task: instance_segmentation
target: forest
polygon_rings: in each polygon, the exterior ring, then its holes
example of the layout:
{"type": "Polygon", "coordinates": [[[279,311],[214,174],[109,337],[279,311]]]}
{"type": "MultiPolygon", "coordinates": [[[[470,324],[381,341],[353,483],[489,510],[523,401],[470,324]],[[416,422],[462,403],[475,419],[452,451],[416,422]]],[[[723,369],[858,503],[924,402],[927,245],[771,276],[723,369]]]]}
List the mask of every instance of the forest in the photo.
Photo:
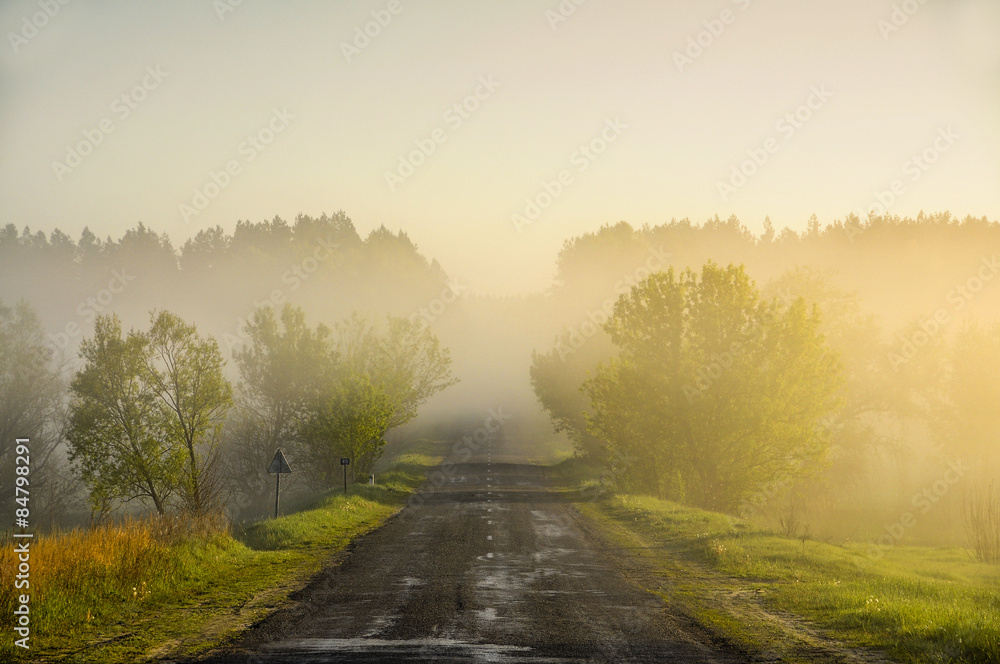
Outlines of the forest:
{"type": "Polygon", "coordinates": [[[503,434],[524,446],[557,447],[603,470],[602,483],[770,523],[793,534],[894,545],[900,513],[919,515],[906,538],[927,543],[965,542],[972,519],[996,498],[1000,333],[996,248],[1000,225],[984,218],[851,216],[824,225],[814,216],[803,233],[775,229],[766,218],[756,234],[735,218],[634,227],[621,221],[566,241],[553,270],[553,285],[541,292],[504,297],[471,293],[403,233],[380,227],[362,239],[345,213],[204,229],[180,246],[140,222],[117,239],[8,226],[0,232],[3,469],[12,469],[14,435],[35,440],[34,505],[52,525],[120,514],[228,508],[233,515],[260,517],[268,511],[268,460],[280,446],[298,472],[287,490],[309,494],[336,482],[336,456],[356,458],[355,479],[365,480],[388,445],[401,445],[421,431],[452,432],[470,416],[500,406],[516,415],[503,434]]]}

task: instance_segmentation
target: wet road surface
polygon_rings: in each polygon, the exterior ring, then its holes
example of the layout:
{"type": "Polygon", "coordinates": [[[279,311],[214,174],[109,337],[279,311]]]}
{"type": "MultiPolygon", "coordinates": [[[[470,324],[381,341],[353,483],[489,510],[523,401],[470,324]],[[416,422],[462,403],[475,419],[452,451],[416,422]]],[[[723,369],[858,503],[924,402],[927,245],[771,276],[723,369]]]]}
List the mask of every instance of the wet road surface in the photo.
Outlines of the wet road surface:
{"type": "Polygon", "coordinates": [[[215,663],[426,662],[738,662],[746,660],[717,646],[670,615],[661,599],[627,582],[618,563],[623,554],[590,537],[581,527],[581,518],[563,495],[546,489],[546,468],[510,462],[510,457],[493,459],[493,443],[478,457],[457,466],[444,485],[421,492],[422,504],[409,507],[378,530],[359,539],[344,563],[322,571],[296,598],[296,602],[257,625],[238,643],[203,660],[215,663]]]}

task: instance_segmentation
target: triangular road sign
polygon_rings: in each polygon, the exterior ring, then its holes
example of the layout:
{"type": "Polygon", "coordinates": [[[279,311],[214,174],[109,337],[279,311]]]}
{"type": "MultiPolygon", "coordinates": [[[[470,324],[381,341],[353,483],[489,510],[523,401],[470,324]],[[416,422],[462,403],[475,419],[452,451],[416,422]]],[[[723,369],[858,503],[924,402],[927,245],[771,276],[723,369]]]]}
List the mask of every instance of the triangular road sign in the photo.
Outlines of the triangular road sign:
{"type": "Polygon", "coordinates": [[[281,450],[278,449],[267,471],[269,474],[280,473],[288,473],[292,472],[281,450]]]}

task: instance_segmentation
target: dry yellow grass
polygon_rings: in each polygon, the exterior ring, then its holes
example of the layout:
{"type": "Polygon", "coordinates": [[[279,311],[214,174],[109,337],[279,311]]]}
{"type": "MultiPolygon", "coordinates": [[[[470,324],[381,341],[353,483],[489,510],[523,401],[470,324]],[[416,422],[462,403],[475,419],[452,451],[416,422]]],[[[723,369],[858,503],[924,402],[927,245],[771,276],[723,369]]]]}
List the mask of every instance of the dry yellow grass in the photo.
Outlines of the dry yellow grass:
{"type": "MultiPolygon", "coordinates": [[[[30,601],[32,625],[37,629],[44,627],[52,628],[67,623],[86,624],[102,613],[105,605],[144,601],[157,588],[168,587],[178,568],[170,549],[188,536],[207,537],[228,532],[228,525],[219,516],[207,519],[153,518],[143,519],[129,518],[116,523],[98,525],[90,529],[37,535],[30,541],[30,601]]],[[[26,591],[15,589],[13,582],[0,585],[0,622],[6,627],[14,626],[11,619],[19,594],[26,591]]],[[[19,564],[13,543],[7,540],[0,547],[0,569],[16,570],[19,564]]]]}

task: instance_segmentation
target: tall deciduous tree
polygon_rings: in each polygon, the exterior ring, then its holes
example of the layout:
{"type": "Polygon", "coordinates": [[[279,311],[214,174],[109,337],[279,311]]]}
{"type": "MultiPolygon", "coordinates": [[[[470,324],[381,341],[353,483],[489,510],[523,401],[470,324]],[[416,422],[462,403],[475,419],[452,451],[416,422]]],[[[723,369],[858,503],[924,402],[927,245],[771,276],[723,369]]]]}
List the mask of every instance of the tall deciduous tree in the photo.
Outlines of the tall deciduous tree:
{"type": "Polygon", "coordinates": [[[165,435],[172,440],[180,441],[185,458],[179,489],[186,508],[197,515],[216,507],[218,484],[214,467],[219,434],[232,403],[232,389],[223,374],[224,360],[215,339],[200,337],[195,327],[168,311],[151,315],[151,328],[147,335],[149,347],[144,375],[157,395],[164,410],[165,435]]]}
{"type": "Polygon", "coordinates": [[[699,275],[689,270],[677,276],[672,269],[648,277],[620,299],[606,328],[620,353],[583,386],[592,403],[589,430],[626,458],[634,459],[629,475],[640,488],[675,497],[682,495],[707,508],[733,510],[744,496],[798,471],[801,463],[822,456],[828,443],[821,421],[834,407],[841,374],[837,356],[825,346],[818,329],[818,315],[799,300],[786,307],[775,301],[763,301],[742,267],[721,268],[709,262],[699,275]]]}
{"type": "Polygon", "coordinates": [[[80,354],[86,363],[70,383],[73,397],[69,438],[72,460],[78,465],[96,507],[105,507],[139,498],[148,498],[160,515],[167,511],[171,496],[178,496],[186,509],[199,514],[212,506],[213,480],[207,471],[225,413],[231,404],[231,388],[222,373],[224,363],[214,339],[199,337],[196,328],[167,311],[152,315],[149,332],[131,331],[123,337],[120,321],[114,316],[97,316],[94,336],[81,342],[80,354]]]}
{"type": "Polygon", "coordinates": [[[401,426],[415,417],[420,406],[436,393],[459,382],[451,373],[451,360],[449,351],[441,346],[437,337],[422,323],[399,317],[387,316],[384,328],[379,328],[362,317],[356,315],[336,326],[337,351],[340,359],[351,372],[367,374],[372,383],[388,397],[392,410],[389,429],[401,426]]]}
{"type": "Polygon", "coordinates": [[[178,440],[168,437],[164,413],[154,386],[147,380],[146,369],[153,359],[149,340],[141,333],[133,331],[124,336],[117,315],[96,317],[94,336],[81,341],[80,354],[85,364],[71,382],[73,398],[68,436],[71,460],[75,463],[89,488],[94,508],[104,508],[118,502],[128,502],[135,499],[149,499],[159,514],[166,513],[169,498],[177,489],[184,454],[178,440]]]}
{"type": "Polygon", "coordinates": [[[297,448],[300,442],[299,427],[308,415],[310,406],[318,401],[323,386],[329,384],[335,365],[331,349],[330,330],[324,324],[312,329],[306,323],[304,311],[287,303],[278,316],[270,306],[256,309],[247,326],[248,343],[233,354],[242,378],[237,410],[228,431],[225,458],[229,477],[234,489],[256,510],[266,505],[266,497],[260,490],[268,481],[266,470],[277,447],[297,448]]]}
{"type": "Polygon", "coordinates": [[[1000,427],[1000,413],[997,408],[1000,401],[1000,384],[996,381],[1000,367],[1000,324],[985,325],[971,320],[965,322],[957,332],[953,345],[945,355],[940,391],[933,395],[929,409],[931,429],[945,454],[952,459],[976,460],[973,476],[984,484],[996,478],[1000,467],[1000,446],[997,442],[997,432],[1000,427]]]}
{"type": "MultiPolygon", "coordinates": [[[[59,446],[64,432],[67,416],[63,398],[65,383],[54,352],[46,343],[43,329],[32,307],[22,300],[10,308],[0,303],[0,472],[5,477],[13,477],[15,440],[19,438],[29,439],[32,474],[32,514],[52,521],[55,517],[53,510],[66,507],[73,491],[59,446]]],[[[6,503],[15,499],[12,492],[1,499],[6,503]]]]}

